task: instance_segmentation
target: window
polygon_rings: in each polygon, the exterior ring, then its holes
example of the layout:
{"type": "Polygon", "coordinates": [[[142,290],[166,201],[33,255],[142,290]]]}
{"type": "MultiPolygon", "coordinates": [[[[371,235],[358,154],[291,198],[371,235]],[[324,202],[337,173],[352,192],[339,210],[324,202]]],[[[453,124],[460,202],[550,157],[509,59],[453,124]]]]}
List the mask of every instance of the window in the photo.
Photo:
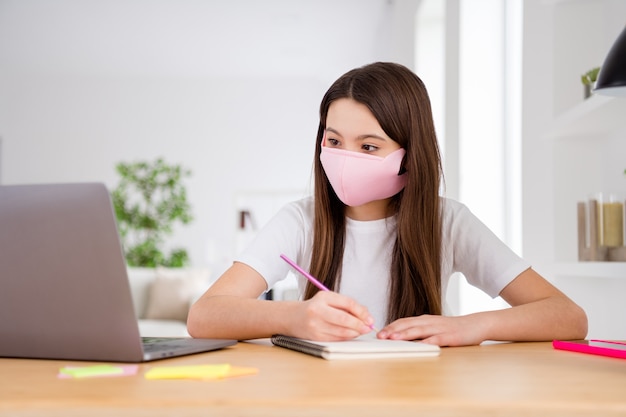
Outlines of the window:
{"type": "MultiPolygon", "coordinates": [[[[416,71],[427,85],[433,106],[435,122],[441,146],[446,182],[445,194],[464,203],[495,233],[517,253],[521,251],[521,211],[520,151],[521,54],[522,0],[507,1],[497,0],[448,1],[424,0],[418,10],[416,20],[416,71]]],[[[459,314],[504,307],[505,303],[499,299],[494,300],[462,280],[453,280],[459,284],[450,288],[448,296],[452,309],[459,314]]]]}

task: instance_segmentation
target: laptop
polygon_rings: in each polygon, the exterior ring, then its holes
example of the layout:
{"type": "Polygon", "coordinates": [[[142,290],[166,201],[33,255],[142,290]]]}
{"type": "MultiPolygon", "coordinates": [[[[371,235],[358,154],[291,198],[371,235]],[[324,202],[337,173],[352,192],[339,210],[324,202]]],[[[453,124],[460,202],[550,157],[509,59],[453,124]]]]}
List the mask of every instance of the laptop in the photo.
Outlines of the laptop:
{"type": "Polygon", "coordinates": [[[102,183],[73,183],[0,186],[0,357],[56,359],[123,362],[141,362],[220,349],[235,344],[236,340],[180,338],[141,338],[134,310],[126,267],[109,192],[102,183]]]}

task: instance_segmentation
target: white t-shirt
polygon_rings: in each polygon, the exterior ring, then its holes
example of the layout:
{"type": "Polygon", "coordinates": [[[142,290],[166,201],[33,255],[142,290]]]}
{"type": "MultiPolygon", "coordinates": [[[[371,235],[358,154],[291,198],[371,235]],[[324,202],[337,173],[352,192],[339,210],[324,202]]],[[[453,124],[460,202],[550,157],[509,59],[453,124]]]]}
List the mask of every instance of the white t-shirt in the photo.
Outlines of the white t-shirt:
{"type": "MultiPolygon", "coordinates": [[[[510,249],[461,203],[450,199],[442,198],[443,205],[441,275],[442,298],[446,294],[450,276],[456,272],[462,272],[470,284],[479,288],[492,297],[497,297],[501,290],[530,265],[510,249]]],[[[375,327],[382,328],[386,324],[391,257],[396,235],[396,217],[372,221],[358,221],[347,218],[345,247],[339,292],[353,298],[366,307],[375,319],[375,327]]],[[[285,278],[291,267],[279,255],[284,254],[306,270],[310,266],[313,237],[314,200],[310,197],[289,204],[282,208],[258,234],[251,243],[236,260],[250,266],[263,276],[269,289],[277,282],[285,278]]],[[[306,279],[298,274],[297,278],[301,297],[307,283],[306,279]]],[[[445,307],[445,299],[441,302],[445,307]]]]}

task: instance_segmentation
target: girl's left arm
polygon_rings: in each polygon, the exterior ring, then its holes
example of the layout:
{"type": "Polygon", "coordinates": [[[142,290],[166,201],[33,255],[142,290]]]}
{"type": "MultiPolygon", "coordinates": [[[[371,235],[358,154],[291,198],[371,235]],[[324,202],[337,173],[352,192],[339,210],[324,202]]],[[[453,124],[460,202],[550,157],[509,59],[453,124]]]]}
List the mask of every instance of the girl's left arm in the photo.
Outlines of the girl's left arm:
{"type": "Polygon", "coordinates": [[[501,311],[502,316],[496,320],[489,338],[498,337],[492,340],[539,341],[558,339],[583,339],[587,334],[588,324],[586,315],[583,309],[531,268],[523,272],[500,292],[500,296],[513,307],[501,311]],[[520,327],[516,330],[507,329],[509,323],[520,327]]]}
{"type": "Polygon", "coordinates": [[[385,327],[378,334],[378,338],[400,339],[409,340],[420,339],[425,342],[445,346],[457,346],[479,344],[486,340],[509,341],[550,341],[554,339],[583,339],[587,333],[587,318],[585,312],[575,303],[530,267],[519,275],[500,292],[500,296],[511,305],[512,308],[471,314],[466,316],[450,317],[425,315],[417,317],[410,317],[397,320],[385,327]]]}

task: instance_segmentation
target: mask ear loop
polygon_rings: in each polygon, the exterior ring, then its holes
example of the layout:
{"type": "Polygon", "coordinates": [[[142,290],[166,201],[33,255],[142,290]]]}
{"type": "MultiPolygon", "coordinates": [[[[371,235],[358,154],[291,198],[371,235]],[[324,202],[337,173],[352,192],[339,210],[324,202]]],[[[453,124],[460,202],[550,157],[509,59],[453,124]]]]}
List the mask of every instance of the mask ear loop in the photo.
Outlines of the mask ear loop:
{"type": "Polygon", "coordinates": [[[401,162],[399,171],[397,175],[400,176],[406,173],[407,171],[406,167],[405,166],[407,158],[408,152],[407,154],[405,149],[405,154],[401,162]]]}

